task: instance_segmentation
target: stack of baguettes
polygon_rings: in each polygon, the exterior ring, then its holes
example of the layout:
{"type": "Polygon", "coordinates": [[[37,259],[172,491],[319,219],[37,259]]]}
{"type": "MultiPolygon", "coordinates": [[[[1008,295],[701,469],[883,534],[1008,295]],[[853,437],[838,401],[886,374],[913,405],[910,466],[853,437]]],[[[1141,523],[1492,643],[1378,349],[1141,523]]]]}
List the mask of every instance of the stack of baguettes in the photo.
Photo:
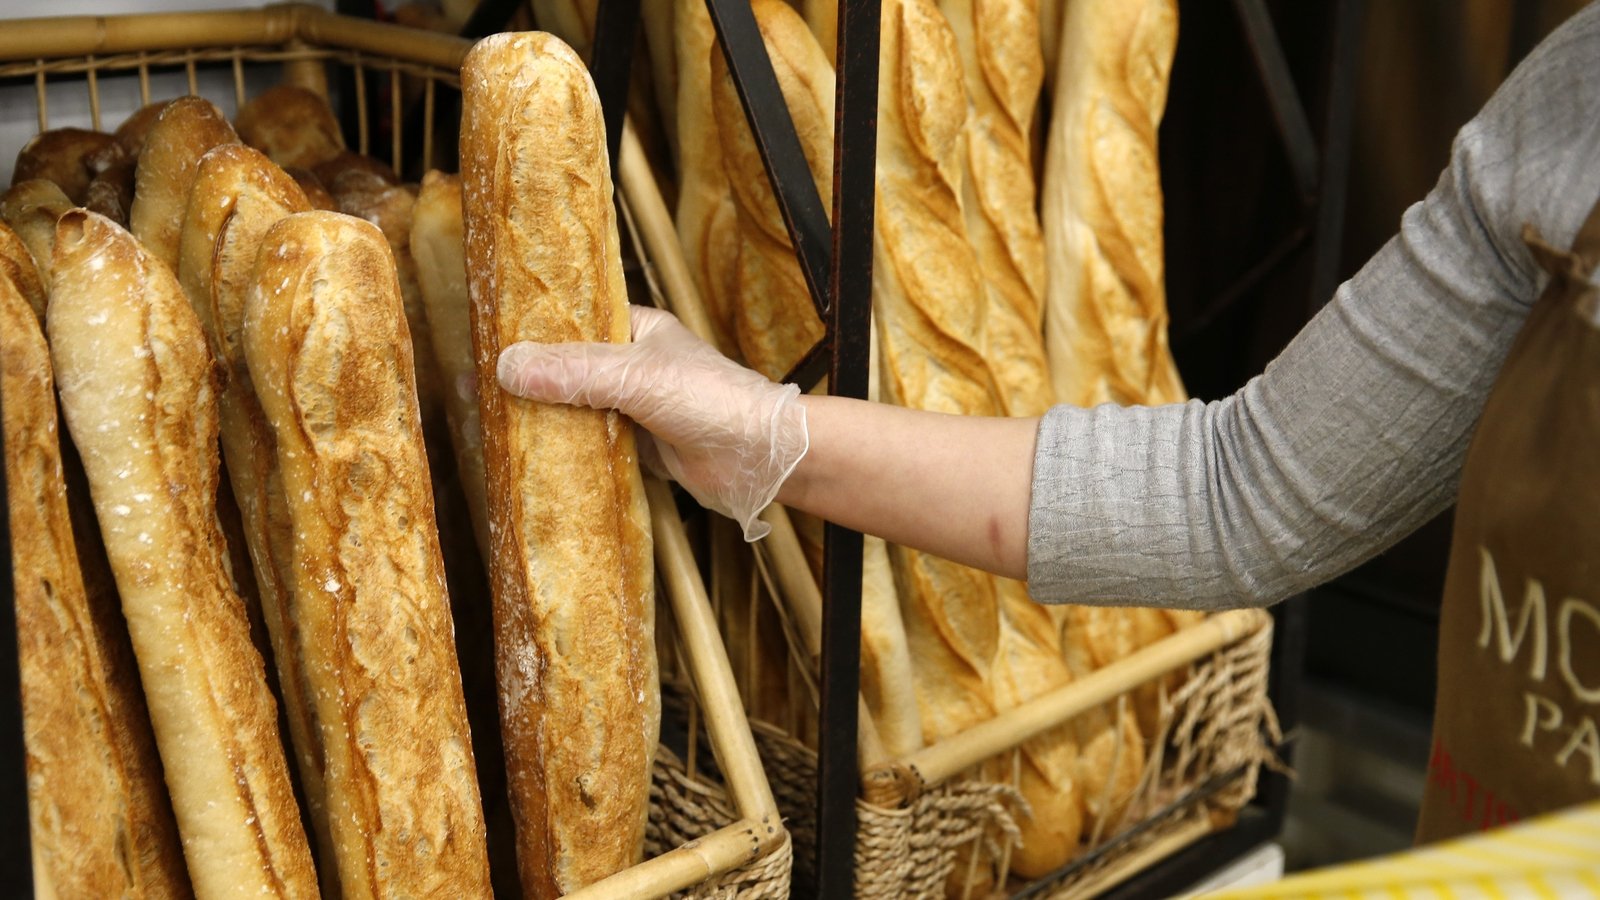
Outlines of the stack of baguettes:
{"type": "Polygon", "coordinates": [[[519,883],[525,897],[557,897],[632,865],[640,858],[659,720],[649,523],[629,424],[619,416],[530,403],[473,386],[492,382],[499,348],[515,340],[628,340],[629,329],[601,119],[588,75],[571,51],[545,34],[485,40],[465,64],[464,179],[431,172],[418,190],[375,161],[346,151],[325,99],[286,85],[261,94],[230,124],[211,103],[193,96],[146,107],[113,135],[63,129],[39,136],[19,156],[19,180],[0,200],[0,307],[6,450],[36,881],[41,897],[480,896],[519,883]],[[477,755],[458,652],[434,495],[457,478],[493,588],[500,727],[516,842],[516,873],[491,877],[477,755]]]}
{"type": "MultiPolygon", "coordinates": [[[[960,414],[1040,416],[1054,403],[1164,403],[1183,399],[1167,345],[1161,265],[1162,204],[1154,143],[1177,31],[1174,0],[886,0],[882,7],[875,262],[873,391],[891,403],[960,414]],[[1038,105],[1048,77],[1050,100],[1044,183],[1037,178],[1038,105]]],[[[894,577],[863,584],[863,697],[891,756],[946,737],[1116,660],[1190,622],[1190,617],[1150,610],[1039,606],[1018,582],[993,578],[905,548],[890,548],[894,577]]],[[[822,334],[702,2],[673,3],[669,41],[649,34],[652,59],[671,54],[676,92],[666,112],[677,131],[677,230],[693,277],[705,301],[721,348],[771,377],[782,377],[822,334]]],[[[1024,746],[1017,778],[1034,809],[1011,867],[1023,875],[1042,875],[1118,824],[1144,767],[1145,745],[1157,721],[1157,687],[1139,690],[1135,704],[1098,708],[1024,746]]],[[[831,191],[835,2],[754,0],[751,5],[816,183],[825,201],[831,191]]],[[[867,561],[883,550],[868,541],[867,561]]]]}

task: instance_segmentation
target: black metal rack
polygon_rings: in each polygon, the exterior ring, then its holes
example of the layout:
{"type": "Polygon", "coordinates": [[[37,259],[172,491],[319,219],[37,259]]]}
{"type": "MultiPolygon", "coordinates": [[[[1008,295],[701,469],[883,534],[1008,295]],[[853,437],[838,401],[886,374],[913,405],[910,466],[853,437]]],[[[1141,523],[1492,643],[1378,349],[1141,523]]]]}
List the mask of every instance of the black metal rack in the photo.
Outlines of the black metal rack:
{"type": "MultiPolygon", "coordinates": [[[[748,4],[739,0],[706,0],[827,337],[789,377],[808,386],[827,373],[833,394],[863,398],[866,392],[873,230],[880,0],[840,0],[832,224],[825,215],[748,4]]],[[[1208,305],[1204,314],[1212,321],[1308,246],[1311,254],[1303,309],[1315,310],[1330,298],[1336,278],[1361,0],[1324,0],[1332,35],[1323,71],[1322,128],[1314,130],[1264,0],[1232,0],[1273,117],[1300,210],[1278,240],[1208,305]]],[[[861,535],[830,524],[826,530],[821,718],[817,810],[817,896],[838,899],[852,894],[856,796],[860,785],[856,757],[859,680],[861,535]]],[[[18,896],[30,895],[30,857],[13,590],[10,578],[0,579],[0,881],[18,896]]],[[[1257,796],[1235,826],[1203,840],[1126,883],[1112,894],[1129,897],[1172,893],[1279,833],[1285,816],[1287,785],[1282,775],[1266,773],[1257,796]]],[[[601,97],[615,161],[640,0],[601,0],[591,67],[601,97]]],[[[1270,690],[1281,721],[1292,729],[1304,639],[1304,604],[1294,600],[1280,607],[1270,690]]],[[[476,37],[501,29],[521,0],[485,0],[462,33],[476,37]]],[[[371,0],[339,0],[340,11],[371,15],[371,0]]],[[[1196,15],[1209,3],[1213,15],[1219,0],[1183,0],[1196,15]]],[[[9,551],[8,519],[0,515],[0,551],[9,551]]]]}

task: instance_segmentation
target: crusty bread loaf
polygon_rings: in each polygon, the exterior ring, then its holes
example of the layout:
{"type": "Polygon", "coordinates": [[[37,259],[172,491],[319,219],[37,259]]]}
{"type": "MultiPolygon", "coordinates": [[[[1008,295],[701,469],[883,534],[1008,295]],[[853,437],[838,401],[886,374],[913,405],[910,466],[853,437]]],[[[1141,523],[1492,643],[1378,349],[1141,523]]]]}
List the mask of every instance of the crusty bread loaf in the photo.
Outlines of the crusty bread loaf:
{"type": "Polygon", "coordinates": [[[466,280],[461,183],[459,177],[432,170],[424,177],[414,210],[409,242],[431,338],[428,348],[437,366],[456,464],[480,552],[488,560],[490,547],[483,454],[475,362],[472,349],[470,307],[466,280]]]}
{"type": "MultiPolygon", "coordinates": [[[[205,153],[196,172],[180,235],[178,279],[199,319],[212,353],[224,376],[218,398],[221,444],[232,495],[237,506],[287,722],[294,763],[306,802],[312,833],[324,858],[333,851],[325,797],[321,739],[297,633],[293,599],[292,526],[283,494],[273,435],[264,417],[239,342],[257,249],[267,230],[280,219],[309,208],[295,183],[258,151],[241,144],[223,144],[205,153]]],[[[321,873],[324,892],[337,893],[337,871],[325,865],[321,873]]]]}
{"type": "Polygon", "coordinates": [[[462,153],[468,275],[480,398],[493,548],[493,580],[502,720],[523,887],[533,898],[555,897],[631,865],[640,857],[659,722],[659,693],[654,649],[651,538],[631,427],[620,414],[520,400],[494,388],[499,350],[514,341],[628,341],[630,328],[599,102],[580,59],[559,40],[541,33],[505,33],[478,42],[463,64],[464,107],[462,153]]]}
{"type": "Polygon", "coordinates": [[[1086,407],[1106,402],[1155,404],[1181,400],[1183,389],[1168,347],[1162,232],[1163,211],[1156,142],[1177,34],[1177,0],[1076,0],[1067,6],[1061,34],[1060,59],[1048,139],[1042,204],[1048,263],[1047,346],[1058,400],[1086,407]]]}
{"type": "Polygon", "coordinates": [[[311,170],[333,196],[352,191],[380,191],[383,185],[399,184],[399,178],[388,164],[370,156],[346,150],[331,159],[315,165],[311,170]]]}
{"type": "Polygon", "coordinates": [[[13,172],[13,184],[37,178],[53,181],[75,203],[82,203],[89,183],[95,173],[90,167],[88,159],[108,147],[116,147],[116,142],[111,134],[77,128],[60,128],[39,133],[29,140],[18,153],[13,172]]]}
{"type": "Polygon", "coordinates": [[[47,297],[46,287],[30,252],[26,245],[11,227],[0,220],[0,279],[7,281],[34,313],[36,320],[43,322],[47,297]]]}
{"type": "Polygon", "coordinates": [[[237,136],[220,111],[207,100],[194,96],[187,96],[173,101],[163,108],[150,130],[139,156],[135,177],[135,195],[129,213],[129,229],[149,253],[174,272],[178,266],[179,234],[190,189],[201,157],[218,144],[237,143],[237,136]]]}
{"type": "Polygon", "coordinates": [[[804,0],[803,10],[807,23],[831,64],[837,65],[837,28],[838,6],[837,0],[804,0]]]}
{"type": "Polygon", "coordinates": [[[259,94],[240,109],[234,123],[241,141],[265,153],[274,163],[284,167],[296,166],[309,168],[332,159],[346,149],[338,121],[325,98],[311,90],[293,85],[277,85],[259,94]]]}
{"type": "Polygon", "coordinates": [[[959,45],[970,108],[965,134],[963,216],[988,292],[985,355],[993,371],[1006,415],[1041,416],[1054,402],[1042,332],[1045,283],[1044,244],[1037,214],[1030,141],[1034,112],[1042,81],[1036,14],[1030,0],[940,0],[959,45]]]}
{"type": "MultiPolygon", "coordinates": [[[[1080,745],[1079,789],[1084,801],[1084,827],[1086,833],[1112,834],[1141,778],[1145,764],[1144,740],[1134,710],[1120,699],[1077,715],[1073,721],[1080,745]]],[[[1130,630],[1132,619],[1121,610],[1086,606],[1068,606],[1062,636],[1063,657],[1074,677],[1081,677],[1131,651],[1112,635],[1130,630]]]]}
{"type": "Polygon", "coordinates": [[[38,892],[63,897],[180,898],[190,896],[189,883],[139,683],[115,596],[88,593],[81,574],[63,478],[52,371],[40,321],[9,277],[0,272],[0,359],[3,369],[5,474],[8,491],[12,563],[28,776],[28,806],[38,892]]]}
{"type": "Polygon", "coordinates": [[[338,211],[338,204],[319,177],[311,169],[290,166],[285,168],[285,172],[293,178],[303,191],[312,209],[338,211]]]}
{"type": "Polygon", "coordinates": [[[189,870],[197,896],[316,897],[318,887],[278,735],[275,709],[261,659],[251,642],[242,602],[230,585],[214,505],[217,488],[215,372],[201,329],[174,276],[120,227],[93,213],[72,211],[60,219],[47,324],[64,414],[82,458],[123,605],[189,870]]]}
{"type": "Polygon", "coordinates": [[[687,263],[715,331],[714,342],[725,354],[737,354],[732,311],[737,297],[738,226],[732,191],[723,163],[720,137],[714,110],[711,75],[711,54],[716,52],[714,28],[703,0],[675,0],[675,45],[678,74],[677,130],[680,150],[679,189],[674,221],[687,263]]]}
{"type": "Polygon", "coordinates": [[[44,179],[32,179],[14,184],[0,199],[0,219],[12,228],[28,249],[44,285],[48,288],[53,270],[53,251],[57,221],[61,215],[73,208],[73,204],[55,183],[44,179]]]}
{"type": "Polygon", "coordinates": [[[1044,78],[1047,89],[1053,94],[1055,80],[1058,68],[1062,21],[1067,0],[1037,0],[1037,28],[1040,41],[1041,56],[1044,67],[1044,78]]]}
{"type": "Polygon", "coordinates": [[[261,239],[241,342],[264,414],[272,427],[293,530],[295,620],[323,738],[328,805],[343,896],[487,897],[489,882],[484,826],[412,374],[411,347],[387,241],[374,225],[342,214],[315,210],[280,219],[261,239]]]}
{"type": "MultiPolygon", "coordinates": [[[[824,330],[811,297],[721,48],[711,54],[713,103],[727,181],[731,184],[739,235],[733,316],[736,340],[747,363],[773,380],[781,379],[823,338],[824,330]]],[[[755,0],[752,8],[820,197],[832,197],[833,71],[799,15],[781,0],[755,0]]]]}
{"type": "Polygon", "coordinates": [[[113,133],[121,152],[123,158],[136,161],[141,153],[150,132],[159,118],[161,113],[172,101],[164,100],[150,103],[131,113],[113,133]]]}
{"type": "MultiPolygon", "coordinates": [[[[879,334],[884,400],[909,407],[956,414],[995,415],[1000,409],[983,355],[983,288],[975,257],[967,240],[959,203],[961,173],[958,142],[966,111],[959,58],[952,33],[931,0],[891,0],[883,5],[879,93],[877,253],[873,268],[875,319],[879,334]]],[[[916,676],[925,740],[934,741],[993,716],[994,705],[987,683],[998,650],[999,610],[991,576],[917,551],[898,547],[891,550],[916,676]]]]}
{"type": "Polygon", "coordinates": [[[94,176],[86,189],[83,206],[91,211],[98,213],[124,227],[127,225],[134,194],[137,159],[126,159],[112,165],[94,176]]]}
{"type": "Polygon", "coordinates": [[[425,428],[431,430],[444,421],[443,390],[437,361],[432,351],[428,323],[418,282],[417,269],[410,247],[410,241],[416,193],[408,186],[382,185],[366,180],[344,179],[333,193],[340,211],[376,224],[389,242],[399,278],[416,367],[415,380],[425,428]]]}

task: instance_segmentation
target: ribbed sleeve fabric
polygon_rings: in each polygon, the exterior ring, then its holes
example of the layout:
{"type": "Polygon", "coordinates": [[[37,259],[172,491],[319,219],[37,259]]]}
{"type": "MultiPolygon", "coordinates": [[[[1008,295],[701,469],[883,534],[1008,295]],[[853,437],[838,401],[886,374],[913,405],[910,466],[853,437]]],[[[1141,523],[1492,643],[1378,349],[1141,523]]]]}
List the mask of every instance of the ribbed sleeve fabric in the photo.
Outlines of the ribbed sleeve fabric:
{"type": "Polygon", "coordinates": [[[1429,196],[1406,212],[1398,232],[1260,375],[1228,399],[1149,408],[1054,408],[1041,420],[1032,479],[1028,569],[1030,591],[1038,601],[1170,606],[1203,609],[1269,604],[1348,570],[1395,542],[1451,504],[1471,434],[1506,352],[1544,282],[1520,237],[1527,222],[1558,247],[1568,245],[1600,193],[1600,2],[1577,14],[1530,55],[1454,142],[1450,164],[1429,196]]]}

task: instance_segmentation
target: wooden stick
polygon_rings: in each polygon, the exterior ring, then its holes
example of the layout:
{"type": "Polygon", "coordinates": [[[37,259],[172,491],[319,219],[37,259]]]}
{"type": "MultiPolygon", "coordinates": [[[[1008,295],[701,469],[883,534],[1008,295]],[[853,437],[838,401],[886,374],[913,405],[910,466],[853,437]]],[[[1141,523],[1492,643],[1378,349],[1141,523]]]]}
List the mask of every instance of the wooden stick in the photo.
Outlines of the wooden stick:
{"type": "Polygon", "coordinates": [[[566,895],[566,900],[655,900],[701,883],[740,864],[757,860],[781,843],[784,833],[775,823],[764,825],[748,820],[742,820],[702,838],[612,875],[594,884],[566,895]]]}
{"type": "Polygon", "coordinates": [[[663,200],[643,149],[631,124],[625,121],[618,163],[618,181],[623,198],[633,216],[672,312],[691,331],[726,354],[730,348],[719,345],[708,315],[690,275],[675,226],[663,200]]]}
{"type": "Polygon", "coordinates": [[[1136,874],[1206,836],[1213,830],[1207,817],[1199,815],[1187,820],[1140,850],[1126,855],[1058,895],[1058,900],[1075,900],[1101,895],[1136,874]]]}
{"type": "Polygon", "coordinates": [[[1271,620],[1267,613],[1253,608],[1224,612],[1159,641],[1086,676],[912,754],[901,761],[927,786],[934,786],[971,767],[1040,734],[1093,707],[1257,631],[1271,620]]]}
{"type": "Polygon", "coordinates": [[[727,654],[669,487],[659,480],[647,476],[645,483],[651,514],[657,563],[677,621],[700,702],[705,710],[706,724],[720,767],[741,816],[756,822],[777,825],[779,815],[739,698],[727,654]]]}
{"type": "Polygon", "coordinates": [[[278,45],[293,37],[296,20],[310,7],[287,5],[251,11],[222,11],[114,16],[77,16],[9,20],[0,31],[0,60],[106,55],[143,51],[180,50],[233,45],[278,45]]]}

